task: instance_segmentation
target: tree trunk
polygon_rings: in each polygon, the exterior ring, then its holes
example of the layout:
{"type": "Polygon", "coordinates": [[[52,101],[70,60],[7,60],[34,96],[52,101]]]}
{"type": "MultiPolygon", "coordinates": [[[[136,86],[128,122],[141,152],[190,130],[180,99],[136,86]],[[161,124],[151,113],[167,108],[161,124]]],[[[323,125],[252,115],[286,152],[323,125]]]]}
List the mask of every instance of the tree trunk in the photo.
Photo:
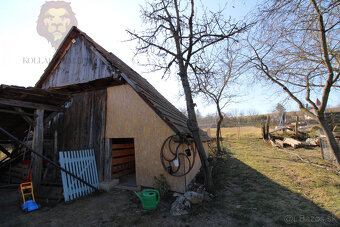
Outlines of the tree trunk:
{"type": "Polygon", "coordinates": [[[319,122],[324,132],[328,143],[329,143],[330,147],[331,150],[336,160],[336,163],[339,167],[340,165],[340,152],[339,147],[336,141],[332,131],[329,127],[325,119],[324,120],[324,116],[318,116],[317,119],[319,122]]]}
{"type": "Polygon", "coordinates": [[[220,132],[221,128],[221,125],[223,121],[223,116],[221,112],[221,110],[218,104],[217,103],[217,107],[219,118],[219,119],[217,123],[216,139],[217,141],[217,150],[218,152],[216,153],[220,154],[222,153],[221,144],[221,136],[220,132]]]}
{"type": "Polygon", "coordinates": [[[193,103],[192,95],[187,75],[185,72],[184,68],[180,67],[180,75],[183,88],[186,100],[188,116],[189,120],[188,121],[188,125],[189,129],[192,133],[198,152],[202,165],[203,171],[204,169],[205,183],[206,189],[210,192],[214,191],[212,178],[211,171],[206,153],[202,143],[201,138],[199,134],[199,130],[193,103]]]}

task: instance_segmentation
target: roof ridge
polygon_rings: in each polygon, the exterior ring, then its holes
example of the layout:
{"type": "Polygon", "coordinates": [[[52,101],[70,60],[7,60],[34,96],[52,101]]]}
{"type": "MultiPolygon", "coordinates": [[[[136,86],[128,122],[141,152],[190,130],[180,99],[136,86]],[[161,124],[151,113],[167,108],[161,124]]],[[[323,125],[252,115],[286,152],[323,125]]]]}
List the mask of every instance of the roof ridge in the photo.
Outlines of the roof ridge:
{"type": "MultiPolygon", "coordinates": [[[[50,63],[42,76],[35,86],[39,88],[64,57],[68,50],[72,46],[73,38],[80,37],[100,53],[112,67],[117,69],[121,72],[121,76],[136,92],[159,116],[176,134],[190,135],[192,134],[188,128],[187,123],[187,117],[162,95],[155,87],[123,61],[111,52],[109,52],[90,37],[75,26],[73,26],[63,41],[54,55],[50,63]]],[[[203,142],[211,139],[200,130],[203,142]]]]}

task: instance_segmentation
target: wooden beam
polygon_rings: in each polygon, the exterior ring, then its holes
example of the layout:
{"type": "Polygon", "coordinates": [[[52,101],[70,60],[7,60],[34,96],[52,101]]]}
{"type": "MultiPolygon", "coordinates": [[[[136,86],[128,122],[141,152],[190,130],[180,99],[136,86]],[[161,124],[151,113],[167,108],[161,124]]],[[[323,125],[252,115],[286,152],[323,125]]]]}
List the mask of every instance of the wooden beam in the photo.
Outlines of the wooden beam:
{"type": "Polygon", "coordinates": [[[117,150],[113,150],[112,152],[112,156],[113,158],[121,156],[134,155],[135,153],[135,149],[133,148],[131,149],[117,150]]]}
{"type": "Polygon", "coordinates": [[[111,176],[112,158],[112,146],[111,139],[109,139],[105,138],[105,144],[104,153],[105,151],[104,158],[104,180],[108,180],[107,181],[111,180],[111,176]]]}
{"type": "Polygon", "coordinates": [[[116,158],[112,159],[112,165],[116,165],[129,162],[134,161],[135,161],[135,156],[125,156],[127,157],[120,158],[116,158]]]}
{"type": "MultiPolygon", "coordinates": [[[[57,163],[58,155],[58,133],[56,129],[54,132],[53,148],[53,162],[56,163],[57,163]]],[[[53,180],[57,179],[56,178],[56,173],[57,169],[55,167],[53,170],[53,180]]]]}
{"type": "Polygon", "coordinates": [[[34,114],[24,112],[24,113],[16,111],[4,109],[0,109],[0,112],[8,113],[20,115],[34,116],[34,114]]]}
{"type": "Polygon", "coordinates": [[[21,107],[25,108],[36,109],[41,109],[51,111],[56,111],[60,112],[64,111],[64,108],[56,106],[44,104],[38,103],[28,102],[16,100],[0,98],[0,104],[4,105],[21,107]]]}
{"type": "Polygon", "coordinates": [[[0,143],[0,151],[7,155],[9,157],[11,157],[11,153],[9,153],[0,143]]]}
{"type": "MultiPolygon", "coordinates": [[[[22,118],[29,124],[33,127],[34,127],[34,123],[33,119],[28,116],[24,115],[21,115],[22,118]]],[[[21,113],[25,113],[25,111],[24,111],[19,107],[13,107],[15,110],[21,113]]]]}
{"type": "MultiPolygon", "coordinates": [[[[43,153],[43,137],[44,131],[43,124],[44,110],[40,109],[39,109],[35,111],[36,116],[35,123],[34,132],[34,136],[33,140],[34,146],[33,150],[35,150],[38,154],[42,155],[43,153]]],[[[38,155],[34,154],[32,156],[32,179],[33,187],[36,192],[39,191],[40,184],[42,173],[42,159],[38,155]]]]}
{"type": "Polygon", "coordinates": [[[51,114],[47,116],[44,120],[44,125],[45,125],[51,121],[59,112],[52,112],[51,114]]]}

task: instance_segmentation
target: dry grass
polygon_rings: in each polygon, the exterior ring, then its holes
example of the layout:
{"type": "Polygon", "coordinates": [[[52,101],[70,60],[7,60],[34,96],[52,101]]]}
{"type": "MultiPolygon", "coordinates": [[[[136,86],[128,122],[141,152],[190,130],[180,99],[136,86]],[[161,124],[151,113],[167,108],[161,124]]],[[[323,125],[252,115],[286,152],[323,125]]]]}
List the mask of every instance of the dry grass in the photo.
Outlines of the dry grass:
{"type": "MultiPolygon", "coordinates": [[[[233,139],[236,138],[238,139],[250,137],[257,137],[261,136],[261,129],[257,127],[249,126],[245,127],[237,127],[223,128],[221,129],[222,137],[229,139],[233,139]]],[[[216,137],[216,128],[212,128],[208,129],[204,129],[208,134],[211,137],[216,137]]]]}
{"type": "MultiPolygon", "coordinates": [[[[223,157],[227,162],[223,176],[218,178],[225,181],[226,188],[230,188],[233,191],[240,191],[240,197],[235,201],[231,201],[235,198],[229,197],[225,198],[230,203],[238,203],[240,207],[255,207],[251,212],[251,217],[247,223],[255,221],[254,225],[268,225],[277,224],[282,225],[293,224],[301,226],[320,226],[327,225],[334,226],[339,223],[340,215],[340,176],[334,172],[335,168],[329,167],[329,170],[310,165],[302,162],[295,156],[278,150],[262,140],[252,137],[240,139],[229,139],[224,142],[228,151],[223,157]],[[287,218],[294,218],[293,223],[287,222],[287,218]],[[317,218],[317,221],[310,219],[317,218]]],[[[326,166],[328,165],[321,159],[320,148],[318,147],[311,149],[307,149],[301,148],[293,150],[285,149],[298,154],[306,160],[326,166]]],[[[234,205],[228,205],[225,209],[235,209],[234,205]]],[[[231,213],[229,215],[241,216],[241,213],[231,213]]],[[[244,216],[239,218],[248,218],[244,216]]]]}

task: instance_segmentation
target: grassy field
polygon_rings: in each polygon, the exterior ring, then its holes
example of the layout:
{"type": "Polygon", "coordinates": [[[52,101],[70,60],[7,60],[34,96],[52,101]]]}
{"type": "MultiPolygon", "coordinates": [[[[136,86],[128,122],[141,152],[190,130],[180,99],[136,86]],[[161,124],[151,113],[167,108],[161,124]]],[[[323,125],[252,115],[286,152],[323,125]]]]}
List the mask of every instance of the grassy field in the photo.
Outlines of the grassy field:
{"type": "MultiPolygon", "coordinates": [[[[257,136],[261,136],[261,129],[257,127],[248,126],[246,127],[239,127],[223,128],[221,129],[221,133],[223,138],[232,139],[239,139],[244,138],[257,136]]],[[[216,137],[216,128],[213,128],[209,129],[204,129],[208,134],[211,137],[216,137]]]]}
{"type": "MultiPolygon", "coordinates": [[[[245,130],[240,139],[230,138],[232,130],[221,131],[230,137],[224,142],[227,151],[221,158],[215,158],[213,172],[215,179],[215,184],[221,188],[225,187],[225,193],[221,195],[224,199],[216,200],[217,205],[228,211],[227,215],[240,219],[257,226],[278,225],[284,225],[291,224],[299,226],[335,226],[340,223],[340,180],[339,169],[328,166],[328,170],[301,162],[295,155],[289,154],[272,147],[271,145],[258,138],[259,134],[249,135],[245,130]]],[[[310,149],[299,148],[294,150],[284,149],[290,152],[293,152],[301,156],[305,160],[325,166],[328,165],[321,159],[320,152],[320,147],[310,149]]]]}

